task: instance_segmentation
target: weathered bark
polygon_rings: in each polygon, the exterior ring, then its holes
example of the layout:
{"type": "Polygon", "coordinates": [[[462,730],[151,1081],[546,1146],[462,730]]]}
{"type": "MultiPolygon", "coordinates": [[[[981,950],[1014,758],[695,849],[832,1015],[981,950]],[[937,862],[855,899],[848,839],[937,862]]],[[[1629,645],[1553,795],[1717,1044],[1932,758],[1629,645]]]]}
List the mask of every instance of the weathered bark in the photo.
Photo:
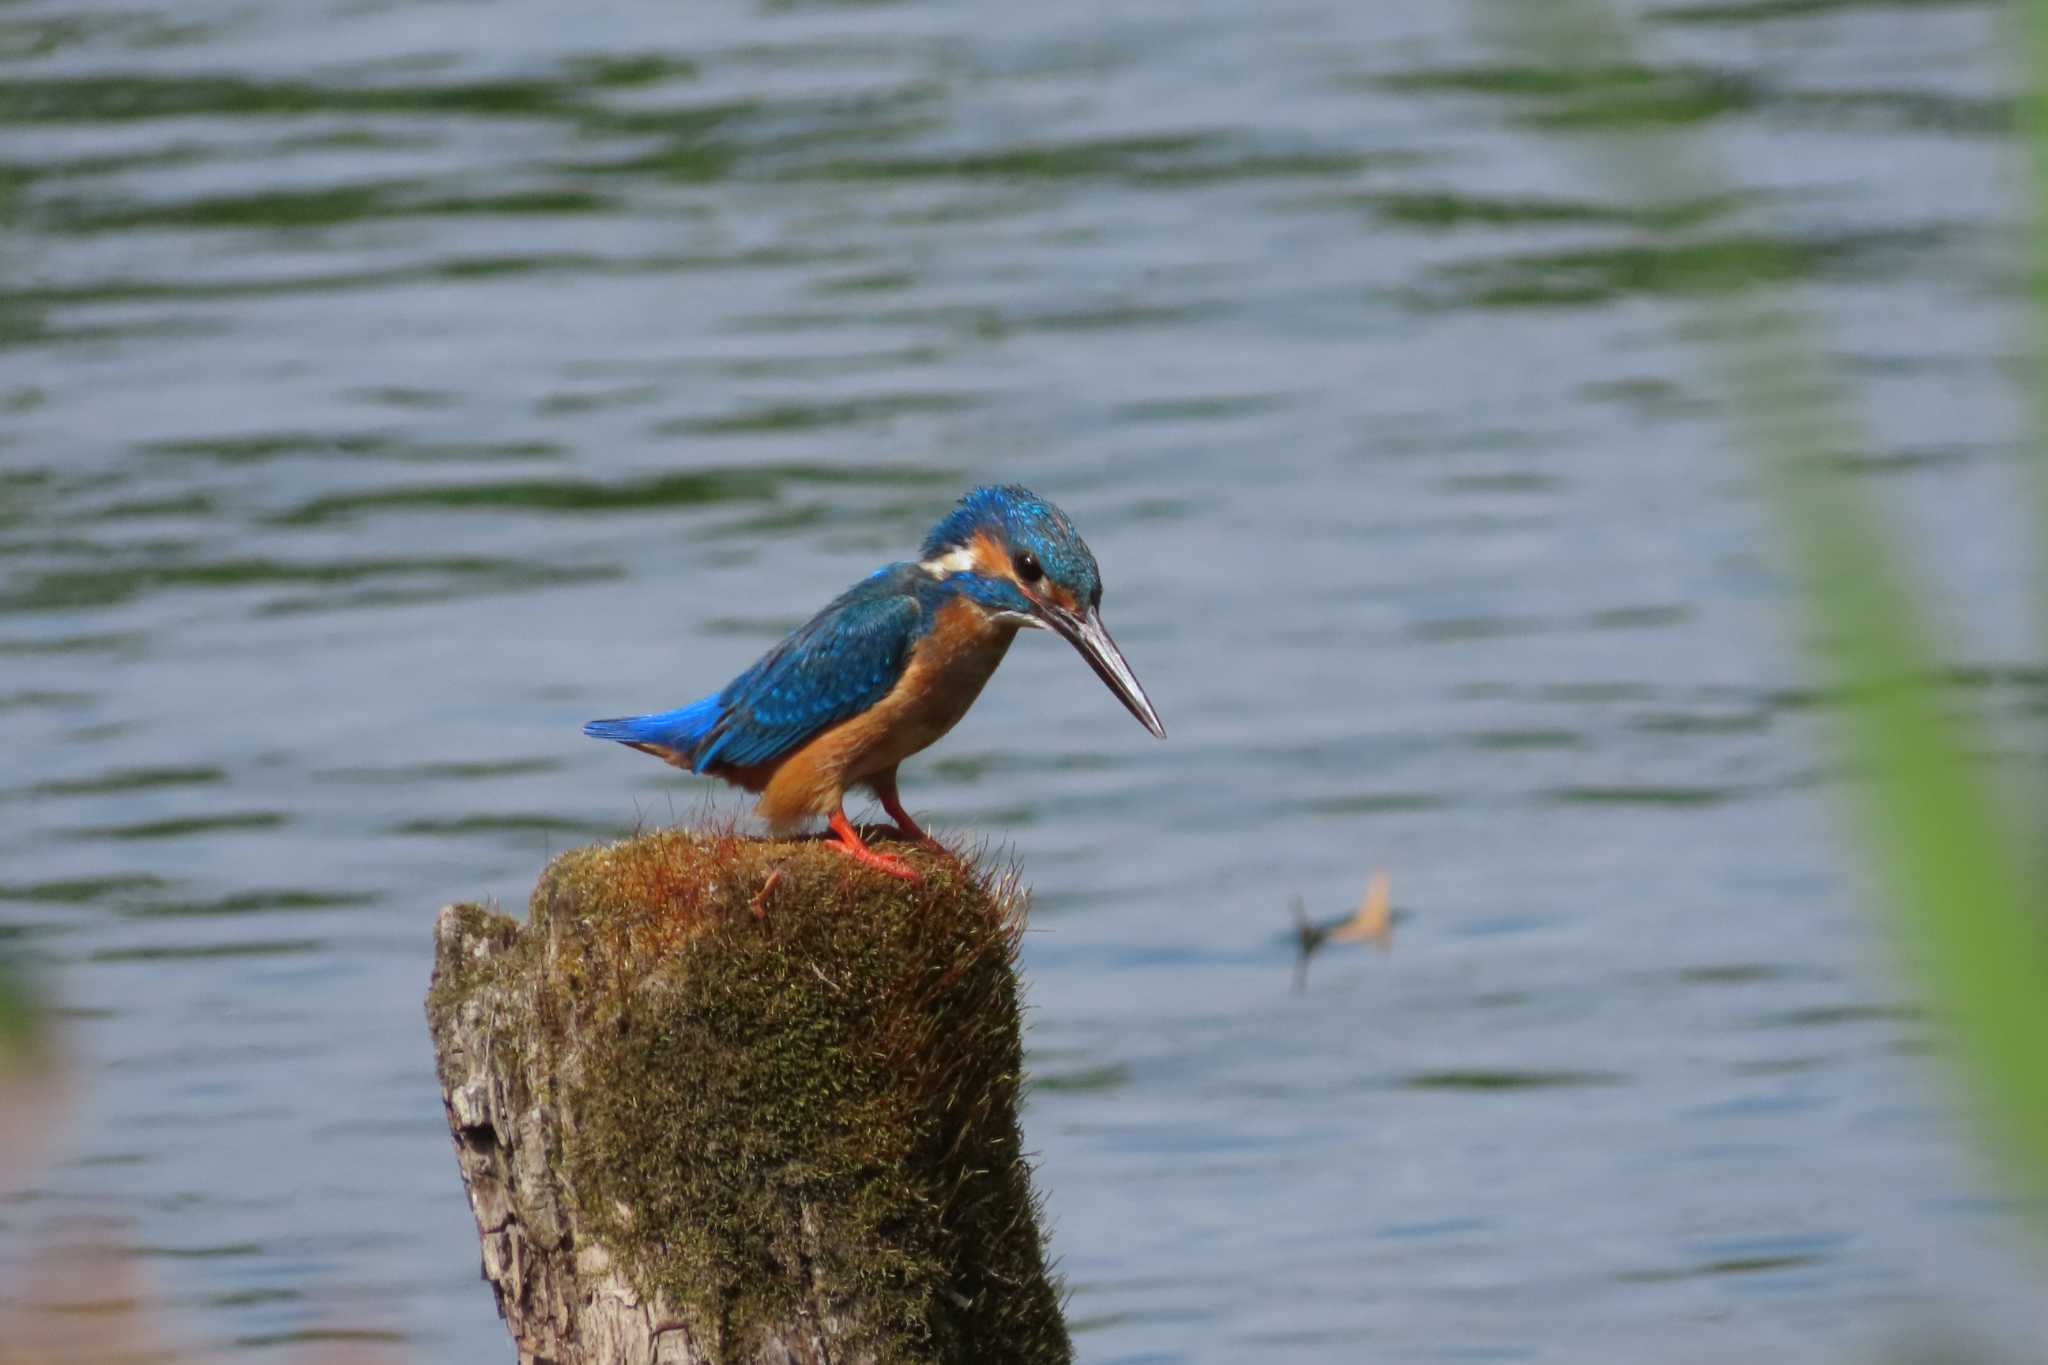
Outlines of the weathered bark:
{"type": "Polygon", "coordinates": [[[813,846],[663,834],[563,855],[542,878],[527,926],[471,905],[440,912],[428,1015],[458,1164],[480,1229],[483,1268],[524,1365],[814,1365],[904,1361],[1068,1361],[1057,1287],[1047,1276],[1015,1115],[1020,1060],[1013,960],[1019,905],[1007,888],[930,859],[927,882],[906,890],[813,846]]]}
{"type": "MultiPolygon", "coordinates": [[[[695,1345],[659,1304],[643,1300],[598,1242],[581,1237],[550,1154],[562,1148],[557,1117],[537,1100],[523,1060],[494,1045],[493,1019],[525,1002],[501,998],[528,987],[514,977],[477,990],[435,1021],[434,1036],[445,1104],[461,1174],[477,1220],[482,1246],[482,1269],[518,1349],[521,1365],[603,1361],[627,1365],[694,1365],[712,1359],[695,1345]]],[[[449,906],[435,920],[436,986],[453,974],[488,964],[515,943],[519,927],[504,917],[477,915],[474,907],[449,906]]]]}

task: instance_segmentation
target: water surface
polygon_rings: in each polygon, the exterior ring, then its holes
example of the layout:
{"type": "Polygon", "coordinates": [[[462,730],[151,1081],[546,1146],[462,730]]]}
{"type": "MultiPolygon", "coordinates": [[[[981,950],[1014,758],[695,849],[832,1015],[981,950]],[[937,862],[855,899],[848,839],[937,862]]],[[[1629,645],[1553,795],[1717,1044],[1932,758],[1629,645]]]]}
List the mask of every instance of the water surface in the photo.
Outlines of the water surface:
{"type": "Polygon", "coordinates": [[[550,851],[734,803],[576,729],[588,717],[677,704],[719,684],[848,582],[898,556],[969,482],[1020,478],[1068,508],[1103,561],[1108,617],[1173,735],[1154,744],[1056,640],[1025,639],[960,730],[905,772],[906,801],[934,825],[1006,843],[1035,884],[1028,1126],[1086,1361],[1846,1359],[1931,1313],[2012,1342],[2043,1331],[2007,1212],[1979,1178],[1829,814],[1832,784],[1762,508],[1686,330],[1690,300],[1732,263],[1812,301],[1876,438],[1847,460],[1886,494],[1959,608],[1956,702],[2014,724],[2048,710],[2011,535],[2022,420],[2001,10],[1986,3],[1672,4],[1650,14],[1651,65],[1568,91],[1446,6],[1047,3],[978,14],[931,4],[500,5],[12,0],[0,14],[0,753],[0,925],[51,973],[86,1084],[60,1160],[0,1204],[8,1254],[81,1218],[139,1252],[169,1322],[224,1360],[285,1361],[300,1341],[363,1332],[420,1363],[507,1359],[448,1147],[420,1011],[436,907],[482,895],[516,908],[550,851]],[[1742,177],[1742,195],[1646,208],[1603,195],[1573,158],[1620,119],[1700,124],[1742,177]],[[1340,914],[1381,866],[1407,915],[1391,956],[1332,949],[1293,995],[1288,899],[1340,914]]]}

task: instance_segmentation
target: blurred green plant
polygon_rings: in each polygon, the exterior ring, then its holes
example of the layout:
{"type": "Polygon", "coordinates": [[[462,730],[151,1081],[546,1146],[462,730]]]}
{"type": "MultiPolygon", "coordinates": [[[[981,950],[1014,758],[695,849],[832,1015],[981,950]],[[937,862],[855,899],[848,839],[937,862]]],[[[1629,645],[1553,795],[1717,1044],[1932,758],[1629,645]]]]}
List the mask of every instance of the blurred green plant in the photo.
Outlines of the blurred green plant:
{"type": "MultiPolygon", "coordinates": [[[[1699,256],[1687,290],[1714,376],[1754,455],[1798,577],[1797,604],[1828,694],[1830,738],[1852,776],[1844,787],[1870,852],[1870,875],[1903,941],[1908,969],[1949,1038],[1944,1051],[2037,1228],[2048,1233],[2048,889],[2038,849],[2046,823],[2035,788],[2003,784],[1983,757],[1996,750],[1983,722],[1947,704],[1942,692],[1949,656],[1908,550],[1864,485],[1844,470],[1844,455],[1869,449],[1825,348],[1768,257],[1725,251],[1699,256]]],[[[1690,127],[1715,111],[1667,97],[1670,84],[1638,52],[1632,26],[1603,0],[1503,0],[1483,8],[1483,19],[1529,59],[1513,96],[1541,102],[1527,117],[1618,193],[1656,205],[1736,201],[1737,184],[1690,127]]],[[[2048,0],[2021,5],[2030,82],[2025,127],[2032,172],[2033,238],[2029,257],[2036,345],[2048,357],[2048,75],[2048,0]]],[[[2034,383],[2037,452],[2048,448],[2048,383],[2034,383]]],[[[2032,467],[2040,529],[2048,534],[2048,476],[2037,459],[2032,467]]]]}
{"type": "MultiPolygon", "coordinates": [[[[213,1357],[181,1350],[149,1284],[145,1266],[119,1222],[89,1219],[48,1222],[24,1245],[10,1246],[10,1281],[0,1286],[0,1365],[107,1365],[111,1362],[193,1365],[213,1357]]],[[[39,984],[19,959],[0,942],[0,1193],[34,1174],[68,1112],[72,1081],[39,984]]],[[[293,1365],[388,1365],[399,1358],[383,1349],[381,1333],[351,1327],[331,1328],[305,1328],[306,1344],[293,1348],[293,1365]]]]}
{"type": "Polygon", "coordinates": [[[63,1115],[67,1075],[49,1030],[48,1011],[33,980],[17,956],[0,943],[0,1191],[32,1167],[63,1115]]]}
{"type": "Polygon", "coordinates": [[[19,966],[4,954],[0,954],[0,1071],[11,1067],[32,1050],[39,1031],[37,1024],[39,1016],[25,976],[19,966]]]}

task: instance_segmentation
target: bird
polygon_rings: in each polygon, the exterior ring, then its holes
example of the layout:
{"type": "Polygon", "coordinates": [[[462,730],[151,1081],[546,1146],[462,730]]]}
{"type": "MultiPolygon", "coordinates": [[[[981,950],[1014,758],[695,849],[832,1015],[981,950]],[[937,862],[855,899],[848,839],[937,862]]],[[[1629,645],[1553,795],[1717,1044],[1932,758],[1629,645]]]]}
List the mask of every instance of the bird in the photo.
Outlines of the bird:
{"type": "Polygon", "coordinates": [[[1102,583],[1095,557],[1064,511],[1021,485],[974,486],[931,528],[916,560],[885,564],[841,594],[719,691],[672,710],[588,722],[585,735],[626,745],[687,771],[718,778],[760,795],[755,812],[779,832],[823,815],[834,849],[871,868],[913,882],[920,876],[905,859],[871,849],[845,817],[844,796],[851,788],[871,789],[904,839],[939,847],[900,804],[898,765],[946,735],[974,703],[1021,629],[1049,629],[1067,640],[1136,719],[1157,739],[1166,733],[1150,700],[1101,620],[1102,583]]]}

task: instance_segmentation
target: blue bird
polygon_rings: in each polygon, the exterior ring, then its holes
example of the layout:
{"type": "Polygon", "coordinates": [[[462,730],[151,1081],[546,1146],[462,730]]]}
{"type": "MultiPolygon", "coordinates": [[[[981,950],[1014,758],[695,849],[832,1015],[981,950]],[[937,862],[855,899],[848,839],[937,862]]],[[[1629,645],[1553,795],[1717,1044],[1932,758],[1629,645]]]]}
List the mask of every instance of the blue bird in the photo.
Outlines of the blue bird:
{"type": "Polygon", "coordinates": [[[972,705],[1021,628],[1050,628],[1066,638],[1138,720],[1158,739],[1166,735],[1150,701],[1100,620],[1102,587],[1095,559],[1063,511],[1023,487],[1008,485],[974,487],[928,534],[917,561],[887,564],[845,592],[717,693],[671,711],[589,722],[583,733],[641,750],[685,770],[717,777],[761,795],[755,811],[777,829],[825,815],[839,850],[870,867],[913,881],[918,875],[903,859],[871,850],[846,818],[842,799],[849,788],[869,787],[905,838],[934,843],[900,805],[897,766],[950,731],[972,705]]]}

